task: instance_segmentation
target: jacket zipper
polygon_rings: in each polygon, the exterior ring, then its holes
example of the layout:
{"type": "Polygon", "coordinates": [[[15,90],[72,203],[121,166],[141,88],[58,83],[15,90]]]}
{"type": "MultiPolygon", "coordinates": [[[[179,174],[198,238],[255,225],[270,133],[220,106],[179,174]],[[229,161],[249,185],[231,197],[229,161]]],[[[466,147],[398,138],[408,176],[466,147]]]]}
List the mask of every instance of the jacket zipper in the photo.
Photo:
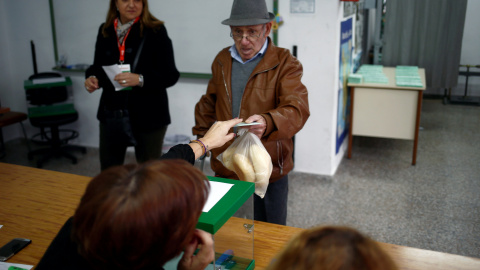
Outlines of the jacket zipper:
{"type": "Polygon", "coordinates": [[[219,65],[221,65],[222,76],[225,88],[226,93],[229,101],[231,105],[232,101],[229,94],[228,89],[225,78],[224,69],[224,68],[223,64],[219,61],[218,60],[219,65]]]}

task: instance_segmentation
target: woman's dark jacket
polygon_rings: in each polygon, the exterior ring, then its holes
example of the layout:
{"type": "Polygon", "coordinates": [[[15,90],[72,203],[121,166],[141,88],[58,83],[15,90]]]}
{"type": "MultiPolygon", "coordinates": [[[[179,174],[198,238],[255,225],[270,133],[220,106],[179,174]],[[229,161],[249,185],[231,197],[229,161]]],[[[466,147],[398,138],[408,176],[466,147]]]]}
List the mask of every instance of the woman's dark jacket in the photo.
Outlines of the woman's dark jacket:
{"type": "Polygon", "coordinates": [[[142,36],[140,32],[140,23],[136,23],[132,26],[125,42],[125,64],[130,64],[133,73],[142,74],[144,78],[144,87],[134,87],[129,91],[115,91],[114,87],[103,70],[102,66],[107,66],[119,63],[119,52],[115,30],[113,25],[106,29],[108,36],[104,37],[102,33],[103,23],[99,29],[95,49],[94,64],[88,68],[85,74],[87,78],[92,75],[98,78],[100,87],[103,88],[97,115],[99,121],[104,122],[105,117],[104,110],[128,109],[130,114],[132,127],[140,131],[151,131],[171,123],[166,88],[173,86],[179,80],[179,73],[175,64],[172,43],[163,24],[154,30],[154,29],[144,27],[142,36]],[[140,55],[136,67],[132,66],[141,42],[142,38],[146,38],[140,55]]]}

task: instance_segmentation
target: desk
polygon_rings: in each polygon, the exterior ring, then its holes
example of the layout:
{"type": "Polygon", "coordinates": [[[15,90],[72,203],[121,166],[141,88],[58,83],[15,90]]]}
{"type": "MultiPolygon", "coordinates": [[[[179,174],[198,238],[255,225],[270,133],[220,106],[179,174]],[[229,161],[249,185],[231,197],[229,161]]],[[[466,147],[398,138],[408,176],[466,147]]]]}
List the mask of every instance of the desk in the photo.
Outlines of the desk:
{"type": "MultiPolygon", "coordinates": [[[[32,243],[7,262],[36,265],[43,255],[50,243],[64,223],[73,213],[90,179],[87,177],[15,165],[0,163],[0,183],[2,194],[0,198],[0,224],[4,225],[0,230],[0,245],[7,243],[11,238],[20,237],[32,239],[32,243]]],[[[402,269],[480,269],[480,259],[406,247],[383,243],[379,244],[388,252],[402,269]]],[[[254,229],[255,269],[265,269],[271,260],[292,236],[298,233],[303,229],[254,221],[254,229]]],[[[243,226],[244,220],[239,218],[232,218],[224,226],[243,226]]],[[[234,243],[239,236],[233,233],[231,238],[234,243]]]]}
{"type": "Polygon", "coordinates": [[[347,83],[351,90],[351,93],[348,150],[347,157],[351,159],[352,153],[352,145],[353,135],[387,138],[414,140],[412,161],[412,165],[416,165],[417,146],[423,93],[426,84],[425,79],[425,70],[420,68],[419,73],[423,87],[402,87],[396,86],[395,75],[395,68],[391,67],[383,67],[383,71],[388,79],[388,84],[364,83],[347,83]]]}

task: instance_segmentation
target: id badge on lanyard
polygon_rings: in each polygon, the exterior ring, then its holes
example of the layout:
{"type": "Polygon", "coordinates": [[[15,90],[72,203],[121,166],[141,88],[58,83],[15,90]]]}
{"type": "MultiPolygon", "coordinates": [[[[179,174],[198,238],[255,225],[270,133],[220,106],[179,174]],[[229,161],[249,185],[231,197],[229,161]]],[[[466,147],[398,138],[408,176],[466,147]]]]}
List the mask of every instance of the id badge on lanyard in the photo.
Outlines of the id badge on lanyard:
{"type": "MultiPolygon", "coordinates": [[[[119,50],[119,63],[121,64],[117,65],[122,73],[127,72],[131,72],[131,69],[130,64],[124,64],[125,56],[125,43],[131,29],[131,26],[130,28],[127,32],[121,44],[120,42],[117,35],[117,42],[119,50]]],[[[116,31],[118,23],[118,18],[114,20],[114,25],[116,31]]],[[[119,90],[128,90],[133,89],[130,87],[126,87],[121,89],[119,90]]],[[[132,25],[138,22],[139,18],[137,17],[132,25]]]]}

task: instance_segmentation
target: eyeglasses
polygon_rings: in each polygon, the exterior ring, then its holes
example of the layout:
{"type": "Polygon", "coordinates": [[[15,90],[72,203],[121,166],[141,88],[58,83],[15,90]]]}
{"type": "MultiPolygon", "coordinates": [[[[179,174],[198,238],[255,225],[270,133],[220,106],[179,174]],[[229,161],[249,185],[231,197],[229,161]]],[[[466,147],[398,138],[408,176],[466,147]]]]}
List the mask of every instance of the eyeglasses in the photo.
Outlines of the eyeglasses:
{"type": "MultiPolygon", "coordinates": [[[[247,40],[252,41],[253,41],[259,38],[262,34],[255,30],[248,31],[245,35],[242,31],[238,30],[239,31],[231,32],[230,33],[230,37],[231,37],[236,41],[240,41],[245,37],[247,40]]],[[[262,33],[264,29],[263,27],[262,31],[262,33]]]]}

